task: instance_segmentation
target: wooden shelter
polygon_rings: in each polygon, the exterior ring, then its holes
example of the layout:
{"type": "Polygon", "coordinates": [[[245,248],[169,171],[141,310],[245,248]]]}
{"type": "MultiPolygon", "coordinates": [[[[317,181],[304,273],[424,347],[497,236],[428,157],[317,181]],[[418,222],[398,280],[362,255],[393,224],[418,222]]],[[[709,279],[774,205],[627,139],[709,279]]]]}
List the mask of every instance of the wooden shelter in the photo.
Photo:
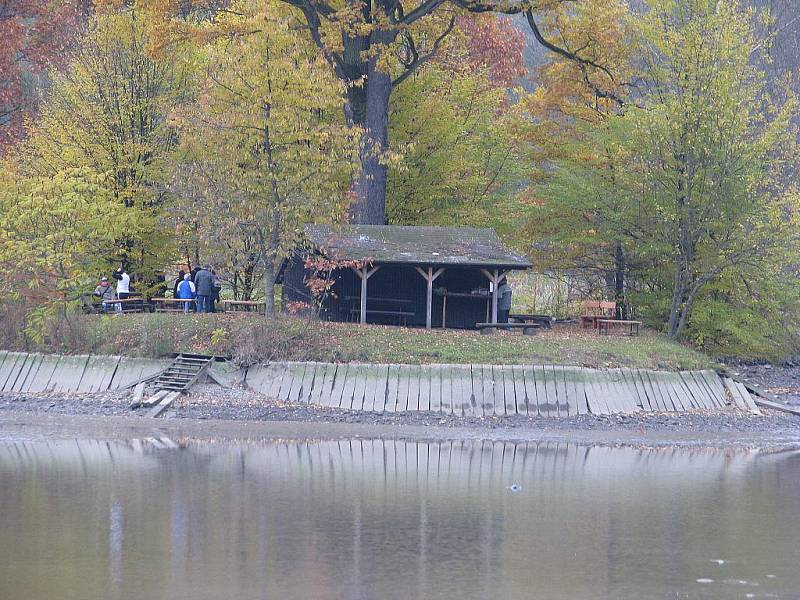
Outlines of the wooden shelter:
{"type": "Polygon", "coordinates": [[[321,317],[328,320],[408,325],[412,326],[470,328],[481,322],[497,322],[497,284],[508,271],[528,269],[531,265],[526,258],[506,249],[493,229],[477,228],[352,225],[333,226],[309,225],[305,229],[309,250],[299,253],[287,265],[283,274],[283,302],[299,301],[310,302],[311,298],[306,283],[308,275],[303,260],[310,254],[318,254],[334,260],[365,262],[365,267],[336,270],[331,293],[322,302],[321,317]]]}

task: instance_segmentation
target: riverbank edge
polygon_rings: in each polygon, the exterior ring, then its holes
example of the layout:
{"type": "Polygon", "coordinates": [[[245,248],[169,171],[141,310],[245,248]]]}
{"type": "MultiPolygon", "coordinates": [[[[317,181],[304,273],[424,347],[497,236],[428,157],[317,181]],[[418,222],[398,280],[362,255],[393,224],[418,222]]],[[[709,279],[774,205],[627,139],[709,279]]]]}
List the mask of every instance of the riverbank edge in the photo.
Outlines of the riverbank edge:
{"type": "MultiPolygon", "coordinates": [[[[379,412],[428,411],[474,416],[518,414],[548,416],[650,412],[680,412],[696,409],[715,410],[732,406],[758,413],[750,393],[740,385],[711,371],[651,371],[636,369],[595,369],[558,365],[408,365],[360,363],[276,362],[244,368],[211,369],[210,377],[224,387],[244,386],[269,398],[329,407],[379,412]]],[[[139,382],[153,379],[169,367],[170,359],[141,359],[122,356],[92,355],[56,355],[0,351],[0,393],[11,394],[98,392],[127,389],[139,382]]]]}
{"type": "Polygon", "coordinates": [[[775,451],[800,450],[800,429],[794,433],[765,431],[747,433],[718,431],[692,432],[606,429],[600,430],[570,429],[522,429],[499,426],[491,429],[441,426],[293,421],[239,421],[235,420],[179,418],[162,420],[133,415],[123,416],[74,415],[19,411],[1,411],[0,416],[0,443],[28,442],[77,439],[93,439],[107,441],[129,440],[135,438],[172,438],[231,443],[239,443],[291,441],[309,443],[325,440],[350,439],[389,439],[439,442],[444,441],[473,441],[535,443],[567,443],[586,446],[627,447],[639,448],[756,449],[775,451]]]}

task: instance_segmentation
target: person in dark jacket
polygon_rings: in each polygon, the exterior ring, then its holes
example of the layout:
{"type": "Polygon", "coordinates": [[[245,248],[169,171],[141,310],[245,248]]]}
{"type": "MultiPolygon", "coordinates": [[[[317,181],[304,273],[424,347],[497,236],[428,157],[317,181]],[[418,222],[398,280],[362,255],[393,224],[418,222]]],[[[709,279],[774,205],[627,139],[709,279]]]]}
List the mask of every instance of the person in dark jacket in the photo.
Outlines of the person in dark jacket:
{"type": "MultiPolygon", "coordinates": [[[[189,272],[190,276],[190,279],[194,284],[196,275],[201,269],[202,268],[198,266],[194,266],[189,272]]],[[[197,304],[195,303],[194,302],[190,308],[190,311],[195,312],[197,311],[197,304]]]]}
{"type": "Polygon", "coordinates": [[[211,312],[211,308],[214,291],[214,279],[209,267],[202,267],[196,274],[194,280],[197,296],[197,309],[198,313],[207,313],[211,312]]]}
{"type": "Polygon", "coordinates": [[[179,272],[177,277],[173,284],[173,298],[179,298],[178,293],[178,289],[180,285],[184,280],[185,272],[181,269],[179,272]]]}
{"type": "Polygon", "coordinates": [[[218,279],[214,270],[211,271],[213,278],[213,293],[211,305],[211,312],[216,312],[216,304],[220,302],[220,295],[222,287],[218,279]]]}
{"type": "MultiPolygon", "coordinates": [[[[186,300],[196,300],[195,286],[191,279],[189,274],[184,274],[184,280],[177,286],[175,298],[186,300]]],[[[188,314],[190,307],[195,302],[183,302],[183,310],[184,314],[188,314]]]]}
{"type": "Polygon", "coordinates": [[[508,323],[510,311],[512,306],[512,291],[505,276],[501,281],[498,290],[498,322],[503,323],[508,323]]]}

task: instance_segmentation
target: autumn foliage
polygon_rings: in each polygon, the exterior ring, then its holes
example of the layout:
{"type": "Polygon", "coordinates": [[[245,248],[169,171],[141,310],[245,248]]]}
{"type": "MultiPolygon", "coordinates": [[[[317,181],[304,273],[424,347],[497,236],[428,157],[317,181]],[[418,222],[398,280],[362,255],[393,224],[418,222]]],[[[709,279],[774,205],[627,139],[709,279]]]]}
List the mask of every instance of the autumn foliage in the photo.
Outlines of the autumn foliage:
{"type": "Polygon", "coordinates": [[[68,56],[66,52],[74,40],[83,16],[83,3],[76,0],[0,0],[0,104],[0,155],[8,145],[23,135],[25,117],[33,115],[37,107],[41,85],[46,78],[48,69],[63,67],[68,56]]]}

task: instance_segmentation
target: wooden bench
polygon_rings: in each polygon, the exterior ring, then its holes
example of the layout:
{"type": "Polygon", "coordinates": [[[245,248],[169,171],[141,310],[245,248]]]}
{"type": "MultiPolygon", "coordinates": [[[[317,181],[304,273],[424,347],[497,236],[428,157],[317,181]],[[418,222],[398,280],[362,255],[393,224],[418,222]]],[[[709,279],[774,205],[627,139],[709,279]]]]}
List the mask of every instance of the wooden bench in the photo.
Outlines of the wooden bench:
{"type": "Polygon", "coordinates": [[[121,309],[121,312],[137,312],[141,313],[146,312],[150,312],[150,305],[148,301],[141,297],[132,297],[130,298],[109,300],[105,302],[107,305],[114,306],[114,311],[118,305],[121,309]]]}
{"type": "MultiPolygon", "coordinates": [[[[397,310],[379,310],[366,308],[367,315],[393,316],[397,317],[397,325],[407,325],[407,317],[413,317],[417,314],[409,311],[397,310]]],[[[360,316],[360,309],[354,308],[350,310],[351,318],[352,316],[357,321],[360,316]]]]}
{"type": "Polygon", "coordinates": [[[81,305],[82,303],[83,312],[87,314],[101,314],[104,312],[102,302],[99,298],[94,296],[86,294],[82,294],[80,297],[81,305]],[[96,301],[95,298],[98,298],[96,301]]]}
{"type": "Polygon", "coordinates": [[[510,314],[509,319],[514,322],[519,323],[537,323],[546,329],[550,329],[554,319],[548,315],[526,314],[510,314]]]}
{"type": "Polygon", "coordinates": [[[620,325],[628,327],[628,335],[633,336],[639,336],[639,329],[642,324],[642,321],[630,320],[606,319],[597,319],[597,325],[598,335],[609,335],[612,326],[620,325]]]}
{"type": "Polygon", "coordinates": [[[530,323],[476,323],[476,327],[482,334],[486,335],[494,333],[495,330],[500,329],[512,330],[513,329],[522,329],[523,335],[535,335],[539,329],[543,327],[539,322],[532,322],[530,323]]]}
{"type": "Polygon", "coordinates": [[[169,298],[155,297],[150,299],[155,312],[182,312],[185,303],[194,303],[195,299],[187,299],[169,298]]]}
{"type": "Polygon", "coordinates": [[[222,304],[225,311],[236,312],[255,312],[262,313],[266,311],[266,303],[262,301],[225,300],[222,300],[222,304]]]}
{"type": "Polygon", "coordinates": [[[584,313],[580,316],[581,327],[585,328],[589,327],[598,328],[598,320],[605,319],[613,319],[616,315],[617,303],[612,301],[585,301],[583,304],[584,313]]]}
{"type": "MultiPolygon", "coordinates": [[[[397,325],[407,325],[407,317],[414,317],[416,313],[408,310],[409,306],[413,304],[413,300],[400,298],[376,297],[371,296],[367,298],[367,314],[390,316],[397,316],[397,325]],[[377,304],[376,308],[370,307],[377,304]]],[[[360,296],[344,296],[346,317],[348,322],[356,322],[360,321],[360,296]]]]}

